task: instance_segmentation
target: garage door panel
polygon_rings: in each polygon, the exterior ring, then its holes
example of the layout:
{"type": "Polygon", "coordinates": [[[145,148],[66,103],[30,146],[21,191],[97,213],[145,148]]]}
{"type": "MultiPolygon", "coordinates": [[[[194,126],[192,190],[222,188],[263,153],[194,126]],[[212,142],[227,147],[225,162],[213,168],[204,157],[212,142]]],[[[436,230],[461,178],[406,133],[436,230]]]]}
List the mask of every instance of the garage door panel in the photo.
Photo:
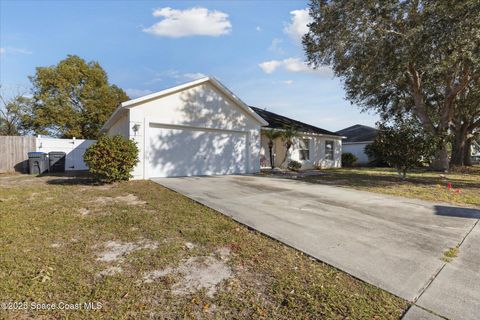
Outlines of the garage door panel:
{"type": "Polygon", "coordinates": [[[247,144],[246,133],[226,131],[151,127],[149,131],[148,168],[148,176],[153,177],[184,176],[203,175],[214,175],[240,173],[247,173],[246,165],[247,161],[246,144],[247,144]]]}

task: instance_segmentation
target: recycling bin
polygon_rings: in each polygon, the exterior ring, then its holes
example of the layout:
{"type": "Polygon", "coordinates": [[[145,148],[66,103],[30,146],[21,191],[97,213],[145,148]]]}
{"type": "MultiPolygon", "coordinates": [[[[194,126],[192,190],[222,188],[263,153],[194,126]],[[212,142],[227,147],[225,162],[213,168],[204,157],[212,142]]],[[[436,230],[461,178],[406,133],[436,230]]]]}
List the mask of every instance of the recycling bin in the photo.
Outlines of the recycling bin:
{"type": "Polygon", "coordinates": [[[32,174],[40,174],[44,173],[48,171],[49,165],[47,154],[42,152],[29,152],[28,155],[29,169],[29,173],[32,174]]]}
{"type": "Polygon", "coordinates": [[[51,151],[53,152],[49,152],[48,157],[49,155],[49,171],[52,172],[65,172],[66,154],[65,152],[57,151],[51,151]]]}

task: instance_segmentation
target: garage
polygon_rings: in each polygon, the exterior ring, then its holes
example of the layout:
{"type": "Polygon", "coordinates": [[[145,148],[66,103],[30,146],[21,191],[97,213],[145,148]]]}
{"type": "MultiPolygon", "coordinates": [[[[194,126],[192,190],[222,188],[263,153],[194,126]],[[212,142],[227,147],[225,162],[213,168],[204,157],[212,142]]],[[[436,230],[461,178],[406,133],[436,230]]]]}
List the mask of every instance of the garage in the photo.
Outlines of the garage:
{"type": "Polygon", "coordinates": [[[100,131],[112,136],[120,134],[136,142],[139,149],[139,161],[132,174],[134,179],[146,179],[160,177],[199,176],[255,173],[260,171],[260,144],[261,127],[269,124],[215,78],[207,77],[124,102],[116,109],[100,131]]]}
{"type": "Polygon", "coordinates": [[[149,144],[147,154],[148,164],[147,169],[149,177],[201,176],[208,175],[240,174],[248,172],[247,151],[247,136],[246,132],[213,129],[209,130],[199,128],[167,127],[150,123],[149,134],[149,144]]]}

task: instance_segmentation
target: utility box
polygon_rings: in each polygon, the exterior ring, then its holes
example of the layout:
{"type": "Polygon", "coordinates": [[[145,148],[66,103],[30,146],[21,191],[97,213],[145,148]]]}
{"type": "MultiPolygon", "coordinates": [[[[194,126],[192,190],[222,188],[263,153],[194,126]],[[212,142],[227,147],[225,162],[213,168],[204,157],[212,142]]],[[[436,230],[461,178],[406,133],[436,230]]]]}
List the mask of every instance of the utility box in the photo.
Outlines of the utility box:
{"type": "Polygon", "coordinates": [[[46,153],[40,152],[29,152],[28,155],[29,169],[29,173],[32,174],[41,174],[47,172],[49,167],[49,161],[46,153]]]}
{"type": "Polygon", "coordinates": [[[65,152],[57,151],[51,151],[53,152],[49,152],[48,157],[49,155],[49,171],[52,172],[65,172],[66,154],[65,152]]]}

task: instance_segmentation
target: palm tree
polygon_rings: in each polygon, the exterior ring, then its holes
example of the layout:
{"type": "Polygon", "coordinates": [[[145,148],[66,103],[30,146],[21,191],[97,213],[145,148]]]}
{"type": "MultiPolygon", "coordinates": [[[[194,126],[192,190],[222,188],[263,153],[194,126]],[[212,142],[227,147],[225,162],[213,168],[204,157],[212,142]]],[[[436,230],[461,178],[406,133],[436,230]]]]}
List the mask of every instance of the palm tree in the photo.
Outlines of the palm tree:
{"type": "Polygon", "coordinates": [[[273,149],[274,141],[282,136],[282,132],[272,129],[268,129],[270,130],[265,130],[263,133],[265,137],[269,140],[268,142],[269,154],[270,158],[271,168],[274,169],[274,155],[272,149],[273,149]]]}
{"type": "Polygon", "coordinates": [[[284,141],[286,149],[284,160],[282,163],[284,167],[285,165],[286,167],[290,149],[293,144],[293,140],[300,135],[296,127],[285,127],[284,131],[282,131],[282,140],[284,141]]]}

